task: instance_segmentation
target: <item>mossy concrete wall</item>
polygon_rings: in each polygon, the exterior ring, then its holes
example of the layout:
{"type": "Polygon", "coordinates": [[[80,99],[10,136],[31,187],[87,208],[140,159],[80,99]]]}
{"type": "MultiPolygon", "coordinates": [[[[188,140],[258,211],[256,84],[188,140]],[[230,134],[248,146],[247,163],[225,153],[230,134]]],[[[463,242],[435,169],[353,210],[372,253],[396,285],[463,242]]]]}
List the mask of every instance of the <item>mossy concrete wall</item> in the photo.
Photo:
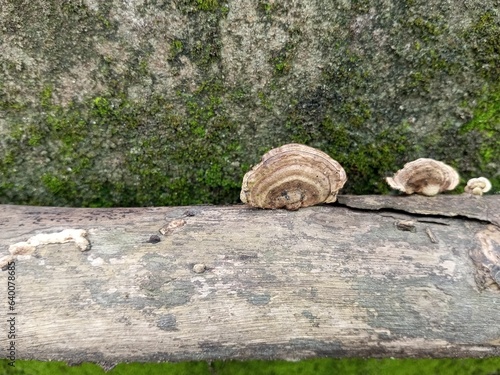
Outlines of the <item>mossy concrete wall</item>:
{"type": "Polygon", "coordinates": [[[392,1],[346,0],[274,0],[112,0],[41,0],[35,2],[0,0],[0,203],[89,206],[127,206],[238,202],[241,177],[268,149],[293,141],[322,149],[343,164],[349,178],[344,191],[352,193],[387,193],[383,179],[416,157],[434,157],[457,167],[464,181],[473,176],[488,176],[497,192],[500,188],[500,13],[497,0],[412,0],[392,1]]]}

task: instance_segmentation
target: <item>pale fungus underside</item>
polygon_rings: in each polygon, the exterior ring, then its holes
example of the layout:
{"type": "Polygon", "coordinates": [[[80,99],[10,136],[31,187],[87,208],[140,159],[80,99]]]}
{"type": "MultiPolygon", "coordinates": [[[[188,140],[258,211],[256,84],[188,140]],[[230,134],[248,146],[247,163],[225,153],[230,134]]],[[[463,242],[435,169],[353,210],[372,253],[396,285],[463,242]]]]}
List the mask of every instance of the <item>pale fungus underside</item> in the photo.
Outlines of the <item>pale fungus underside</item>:
{"type": "Polygon", "coordinates": [[[394,177],[386,177],[387,183],[394,189],[399,190],[407,194],[411,194],[416,193],[428,196],[433,196],[447,190],[452,190],[459,184],[459,175],[452,167],[442,162],[426,158],[421,158],[405,164],[404,168],[396,172],[394,177]]]}
{"type": "Polygon", "coordinates": [[[325,153],[311,147],[299,144],[288,144],[271,150],[262,156],[262,161],[244,175],[240,197],[241,201],[251,206],[270,209],[283,208],[293,210],[318,204],[335,202],[338,192],[343,186],[347,179],[345,171],[340,164],[325,153]]]}
{"type": "Polygon", "coordinates": [[[465,192],[473,195],[477,195],[479,196],[491,190],[492,186],[490,181],[486,178],[484,177],[481,177],[477,178],[473,178],[468,181],[466,186],[464,189],[465,192]]]}

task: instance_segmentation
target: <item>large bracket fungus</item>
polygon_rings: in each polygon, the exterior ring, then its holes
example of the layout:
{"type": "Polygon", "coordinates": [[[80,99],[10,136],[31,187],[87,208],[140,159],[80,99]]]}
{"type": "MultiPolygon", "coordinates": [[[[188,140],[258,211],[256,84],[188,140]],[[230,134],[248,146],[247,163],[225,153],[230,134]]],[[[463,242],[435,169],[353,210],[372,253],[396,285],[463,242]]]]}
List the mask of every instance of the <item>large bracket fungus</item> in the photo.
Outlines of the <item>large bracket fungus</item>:
{"type": "Polygon", "coordinates": [[[340,164],[325,153],[312,147],[299,144],[287,144],[271,150],[263,155],[261,162],[244,175],[240,197],[241,201],[255,207],[272,209],[283,208],[293,210],[322,203],[330,203],[336,201],[337,194],[347,180],[346,173],[340,164]]]}
{"type": "Polygon", "coordinates": [[[407,194],[411,194],[416,193],[428,196],[433,196],[447,190],[452,190],[459,184],[459,175],[452,167],[442,162],[427,158],[421,158],[405,164],[404,168],[396,172],[393,178],[387,176],[386,181],[392,188],[399,190],[407,194]]]}

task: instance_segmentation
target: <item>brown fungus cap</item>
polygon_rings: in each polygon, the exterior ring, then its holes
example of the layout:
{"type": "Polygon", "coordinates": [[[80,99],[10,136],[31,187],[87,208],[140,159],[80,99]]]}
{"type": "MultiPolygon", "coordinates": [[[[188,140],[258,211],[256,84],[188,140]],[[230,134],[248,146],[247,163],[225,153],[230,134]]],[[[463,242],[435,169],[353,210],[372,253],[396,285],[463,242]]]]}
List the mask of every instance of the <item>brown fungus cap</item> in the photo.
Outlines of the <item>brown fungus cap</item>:
{"type": "Polygon", "coordinates": [[[251,206],[270,209],[283,208],[293,210],[318,204],[335,202],[337,194],[347,180],[345,171],[340,164],[325,153],[312,147],[299,144],[287,144],[271,150],[263,155],[261,163],[257,164],[244,176],[240,196],[241,201],[251,206]]]}
{"type": "Polygon", "coordinates": [[[409,194],[417,193],[428,196],[433,196],[447,190],[452,190],[459,184],[459,175],[452,167],[442,162],[427,158],[421,158],[405,164],[404,168],[396,172],[395,176],[386,178],[387,183],[393,188],[409,194]]]}

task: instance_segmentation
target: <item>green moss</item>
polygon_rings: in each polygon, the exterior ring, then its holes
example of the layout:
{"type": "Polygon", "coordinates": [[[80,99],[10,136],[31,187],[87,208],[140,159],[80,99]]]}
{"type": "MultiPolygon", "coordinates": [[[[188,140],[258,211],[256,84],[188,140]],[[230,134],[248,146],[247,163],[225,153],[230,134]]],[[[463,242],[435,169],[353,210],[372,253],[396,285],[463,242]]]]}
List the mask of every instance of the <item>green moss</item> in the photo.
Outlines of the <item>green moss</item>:
{"type": "Polygon", "coordinates": [[[204,12],[191,15],[192,20],[196,23],[192,26],[197,30],[193,34],[197,36],[188,43],[180,43],[175,41],[171,47],[178,56],[181,53],[190,58],[191,62],[195,63],[200,70],[206,73],[208,81],[213,74],[213,66],[220,64],[221,49],[220,26],[220,21],[226,15],[227,3],[218,3],[218,8],[208,13],[204,12]]]}
{"type": "Polygon", "coordinates": [[[40,94],[40,104],[43,109],[50,109],[52,105],[52,102],[53,88],[50,84],[49,86],[44,87],[40,94]]]}
{"type": "Polygon", "coordinates": [[[181,40],[175,40],[171,42],[170,47],[170,58],[173,59],[174,59],[182,53],[184,46],[181,40]]]}
{"type": "Polygon", "coordinates": [[[296,49],[301,37],[301,32],[299,28],[290,27],[287,32],[289,39],[282,48],[278,51],[274,51],[269,61],[273,68],[276,77],[287,75],[290,71],[293,65],[293,62],[295,58],[296,49]]]}
{"type": "Polygon", "coordinates": [[[490,179],[493,185],[493,191],[500,191],[500,176],[498,173],[500,166],[500,84],[495,87],[486,89],[483,96],[475,108],[473,118],[461,127],[458,135],[464,144],[467,158],[474,160],[479,169],[468,171],[467,178],[474,177],[478,177],[479,174],[490,179]]]}
{"type": "MultiPolygon", "coordinates": [[[[478,104],[474,112],[474,116],[472,120],[462,126],[461,131],[466,132],[476,131],[481,133],[486,141],[492,141],[492,145],[486,145],[485,153],[492,154],[491,146],[500,146],[500,139],[498,136],[500,133],[500,90],[492,92],[487,92],[483,98],[478,104]]],[[[492,161],[492,158],[488,158],[483,161],[487,163],[492,161]]],[[[496,155],[500,157],[500,153],[496,155]]]]}
{"type": "Polygon", "coordinates": [[[463,38],[454,34],[450,29],[449,20],[440,12],[428,12],[420,7],[425,4],[419,0],[418,7],[416,2],[401,8],[400,26],[389,29],[395,43],[392,51],[394,60],[393,62],[400,81],[398,87],[400,96],[404,98],[413,97],[425,98],[425,100],[432,101],[438,91],[442,91],[441,85],[448,83],[462,82],[465,63],[463,38]]]}
{"type": "Polygon", "coordinates": [[[498,57],[500,54],[500,21],[493,11],[487,11],[478,17],[476,21],[464,32],[463,37],[471,46],[470,52],[473,56],[476,69],[479,74],[486,78],[492,79],[495,82],[500,82],[500,65],[498,62],[498,57]]]}
{"type": "Polygon", "coordinates": [[[202,12],[219,13],[225,16],[229,10],[227,4],[225,0],[178,0],[178,7],[182,10],[188,13],[198,12],[202,12]]]}
{"type": "Polygon", "coordinates": [[[450,45],[439,50],[434,47],[434,43],[430,44],[417,40],[414,45],[418,53],[413,56],[411,60],[405,62],[408,66],[408,73],[406,77],[406,86],[403,92],[406,94],[413,93],[427,94],[435,90],[435,83],[443,77],[452,77],[461,73],[462,68],[462,62],[460,56],[455,50],[456,46],[450,45]]]}
{"type": "Polygon", "coordinates": [[[6,112],[18,112],[26,108],[25,106],[19,103],[14,101],[2,100],[0,98],[0,110],[6,112]]]}
{"type": "Polygon", "coordinates": [[[6,114],[13,115],[14,115],[22,111],[22,110],[27,109],[25,105],[14,100],[9,98],[5,91],[0,77],[0,110],[6,114]]]}
{"type": "Polygon", "coordinates": [[[52,193],[58,195],[67,194],[71,194],[72,187],[74,188],[74,184],[71,188],[71,182],[61,177],[48,174],[43,174],[41,180],[42,182],[47,189],[52,193]]]}
{"type": "Polygon", "coordinates": [[[383,178],[401,167],[401,162],[407,158],[412,151],[410,126],[406,123],[380,130],[371,139],[367,139],[365,135],[350,125],[335,122],[331,117],[327,116],[318,126],[309,125],[309,122],[295,122],[286,124],[291,133],[290,141],[306,144],[322,149],[342,164],[348,175],[349,180],[343,191],[349,193],[362,194],[375,193],[387,193],[389,190],[383,178]]]}
{"type": "Polygon", "coordinates": [[[197,5],[199,10],[209,11],[217,9],[219,6],[219,4],[217,0],[196,0],[197,5]]]}
{"type": "Polygon", "coordinates": [[[199,66],[204,69],[208,69],[212,63],[218,62],[220,57],[220,42],[217,41],[217,38],[214,37],[207,40],[202,41],[202,40],[197,41],[191,51],[191,56],[194,62],[199,66]]]}
{"type": "Polygon", "coordinates": [[[112,109],[110,105],[110,103],[108,99],[103,97],[97,97],[92,100],[92,108],[93,114],[97,116],[98,117],[103,117],[107,116],[111,113],[112,109]]]}
{"type": "Polygon", "coordinates": [[[441,35],[446,31],[444,25],[445,25],[442,18],[432,19],[426,19],[420,16],[408,21],[407,27],[409,27],[419,36],[425,41],[429,41],[429,40],[441,35]]]}
{"type": "Polygon", "coordinates": [[[353,0],[350,2],[351,8],[355,13],[362,14],[368,13],[370,9],[371,3],[369,0],[353,0]]]}
{"type": "Polygon", "coordinates": [[[232,101],[241,104],[245,103],[245,102],[250,96],[250,88],[248,87],[236,87],[228,93],[227,94],[228,98],[232,101]]]}
{"type": "Polygon", "coordinates": [[[274,72],[280,75],[283,75],[288,73],[290,69],[290,63],[285,59],[287,58],[282,56],[276,58],[271,61],[274,65],[274,72]]]}
{"type": "Polygon", "coordinates": [[[239,164],[243,151],[237,137],[236,126],[227,116],[226,101],[222,96],[226,89],[219,80],[209,80],[192,93],[179,95],[177,104],[159,95],[145,102],[132,102],[122,93],[95,96],[80,103],[72,103],[64,107],[54,104],[50,87],[44,89],[39,96],[44,109],[27,124],[14,126],[8,139],[11,152],[3,156],[0,167],[4,179],[0,187],[0,202],[16,201],[31,204],[93,206],[125,206],[193,204],[211,202],[225,203],[237,201],[239,185],[244,172],[239,164]],[[179,116],[173,109],[184,107],[185,116],[179,116]],[[147,128],[143,124],[153,120],[155,125],[147,128]],[[12,181],[16,181],[17,190],[11,191],[12,181]],[[50,160],[50,165],[44,168],[42,160],[50,160]]]}
{"type": "Polygon", "coordinates": [[[149,71],[148,63],[147,60],[143,59],[142,61],[141,59],[138,65],[138,69],[137,70],[139,74],[144,76],[148,75],[149,71]]]}
{"type": "Polygon", "coordinates": [[[380,114],[377,110],[376,102],[366,94],[369,90],[370,72],[363,59],[356,55],[348,46],[339,44],[335,52],[336,60],[324,69],[322,86],[288,107],[287,112],[286,128],[288,132],[284,141],[291,141],[305,144],[322,149],[343,165],[347,172],[349,180],[343,191],[350,193],[360,194],[369,193],[385,193],[389,191],[384,178],[400,168],[415,151],[413,144],[411,127],[407,121],[403,120],[398,123],[388,123],[380,120],[380,114]]]}
{"type": "Polygon", "coordinates": [[[202,375],[216,374],[221,375],[246,375],[251,374],[274,375],[305,374],[325,375],[335,373],[349,375],[362,374],[366,375],[387,374],[426,375],[444,374],[465,375],[491,375],[498,374],[500,367],[500,358],[476,359],[365,359],[349,358],[342,359],[328,358],[318,358],[293,362],[280,360],[270,361],[257,360],[245,361],[213,361],[209,362],[199,361],[172,363],[123,363],[106,372],[96,364],[86,363],[70,366],[62,362],[23,361],[18,360],[15,367],[9,366],[7,360],[0,360],[0,368],[5,374],[18,375],[36,374],[41,375],[53,374],[78,375],[131,375],[136,374],[161,375],[179,375],[183,374],[202,375]]]}
{"type": "Polygon", "coordinates": [[[266,95],[266,93],[262,91],[260,91],[257,93],[258,101],[259,99],[259,104],[264,108],[269,111],[271,111],[273,107],[272,102],[268,95],[266,95]]]}
{"type": "Polygon", "coordinates": [[[29,139],[28,142],[29,145],[34,147],[35,146],[39,145],[41,140],[43,139],[43,137],[39,132],[33,131],[32,131],[29,139]]]}
{"type": "Polygon", "coordinates": [[[270,16],[273,12],[277,5],[277,4],[265,1],[259,1],[258,4],[257,10],[266,16],[270,16]]]}

